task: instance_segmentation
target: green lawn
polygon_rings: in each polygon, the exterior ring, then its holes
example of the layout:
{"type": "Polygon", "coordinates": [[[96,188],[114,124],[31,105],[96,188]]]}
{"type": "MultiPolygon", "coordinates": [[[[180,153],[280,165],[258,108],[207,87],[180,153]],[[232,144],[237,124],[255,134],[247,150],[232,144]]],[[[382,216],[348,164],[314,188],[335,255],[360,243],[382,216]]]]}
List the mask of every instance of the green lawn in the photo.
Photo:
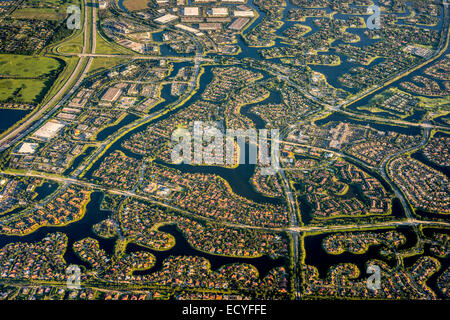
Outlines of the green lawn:
{"type": "Polygon", "coordinates": [[[0,73],[4,78],[0,80],[0,101],[6,101],[11,100],[16,102],[29,103],[35,103],[42,99],[41,95],[46,89],[46,81],[49,81],[49,76],[51,72],[59,69],[60,63],[57,59],[45,57],[5,54],[0,54],[0,73]],[[35,79],[28,79],[30,78],[37,78],[35,79]]]}
{"type": "Polygon", "coordinates": [[[436,108],[441,109],[446,111],[450,110],[450,95],[448,95],[441,98],[431,98],[420,96],[418,96],[418,97],[420,101],[420,106],[424,107],[425,108],[436,108]]]}
{"type": "Polygon", "coordinates": [[[13,18],[20,19],[28,19],[49,20],[53,20],[57,21],[59,20],[63,20],[65,16],[65,12],[59,12],[53,9],[49,8],[24,8],[20,9],[16,9],[12,15],[13,18]]]}
{"type": "Polygon", "coordinates": [[[96,57],[93,62],[89,70],[89,74],[90,74],[103,70],[109,69],[120,64],[126,63],[129,60],[125,58],[112,58],[100,57],[96,57]]]}
{"type": "Polygon", "coordinates": [[[114,44],[108,43],[97,31],[96,40],[96,53],[99,54],[129,54],[133,52],[127,49],[114,44]]]}
{"type": "Polygon", "coordinates": [[[27,79],[0,79],[0,101],[5,101],[9,99],[13,99],[13,101],[25,103],[33,103],[38,97],[45,88],[45,80],[27,79]]]}
{"type": "Polygon", "coordinates": [[[27,78],[35,78],[48,75],[51,71],[59,69],[60,63],[56,59],[44,57],[30,56],[20,55],[4,54],[0,54],[0,75],[5,76],[27,78]]]}
{"type": "Polygon", "coordinates": [[[12,18],[23,19],[29,19],[52,20],[61,21],[65,18],[67,14],[66,9],[71,5],[75,5],[80,6],[80,1],[78,0],[27,0],[26,7],[19,8],[15,10],[12,14],[12,18]]]}
{"type": "Polygon", "coordinates": [[[66,53],[80,53],[82,52],[84,35],[82,32],[65,42],[60,45],[58,45],[58,52],[63,54],[66,53]]]}
{"type": "Polygon", "coordinates": [[[54,82],[50,90],[46,93],[46,98],[41,102],[44,103],[48,102],[52,96],[56,94],[58,91],[65,83],[70,77],[72,73],[72,72],[75,68],[79,59],[78,57],[61,57],[61,59],[65,61],[66,65],[62,72],[60,73],[58,77],[54,82]]]}

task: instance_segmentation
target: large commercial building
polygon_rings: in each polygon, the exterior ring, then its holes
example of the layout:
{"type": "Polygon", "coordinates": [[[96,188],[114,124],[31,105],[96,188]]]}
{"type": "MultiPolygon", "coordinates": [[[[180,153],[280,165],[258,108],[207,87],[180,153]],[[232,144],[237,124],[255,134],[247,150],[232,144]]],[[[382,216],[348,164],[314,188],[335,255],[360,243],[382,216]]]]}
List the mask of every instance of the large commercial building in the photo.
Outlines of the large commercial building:
{"type": "Polygon", "coordinates": [[[218,17],[224,17],[228,16],[228,8],[224,7],[217,7],[215,8],[210,8],[212,9],[208,10],[208,14],[211,16],[218,17]]]}
{"type": "Polygon", "coordinates": [[[251,10],[237,10],[235,11],[234,12],[234,16],[237,17],[254,17],[254,12],[251,10]]]}
{"type": "Polygon", "coordinates": [[[33,137],[44,140],[49,140],[56,136],[59,132],[65,125],[65,124],[57,120],[50,120],[43,126],[36,131],[33,135],[33,137]]]}
{"type": "Polygon", "coordinates": [[[198,7],[185,7],[183,10],[183,15],[186,16],[199,16],[200,12],[198,7]]]}
{"type": "Polygon", "coordinates": [[[119,98],[122,93],[122,90],[118,88],[112,87],[113,88],[109,88],[106,93],[105,93],[101,99],[103,101],[110,102],[110,103],[114,102],[119,98]]]}
{"type": "Polygon", "coordinates": [[[167,14],[158,18],[154,19],[154,21],[158,23],[165,24],[173,21],[179,18],[178,17],[178,16],[170,14],[167,14]]]}
{"type": "Polygon", "coordinates": [[[249,18],[237,18],[230,24],[228,28],[232,30],[238,31],[242,29],[250,20],[249,18]]]}

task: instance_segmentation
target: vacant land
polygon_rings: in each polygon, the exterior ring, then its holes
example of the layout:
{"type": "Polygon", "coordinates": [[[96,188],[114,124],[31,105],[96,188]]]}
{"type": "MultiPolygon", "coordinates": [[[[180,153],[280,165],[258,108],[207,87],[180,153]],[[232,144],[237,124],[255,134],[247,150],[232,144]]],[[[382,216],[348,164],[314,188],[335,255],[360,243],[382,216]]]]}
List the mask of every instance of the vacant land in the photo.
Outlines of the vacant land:
{"type": "Polygon", "coordinates": [[[48,8],[36,9],[38,8],[22,8],[24,9],[19,9],[14,11],[12,15],[13,18],[20,19],[28,19],[49,20],[53,20],[57,21],[59,20],[63,20],[65,16],[65,12],[59,12],[54,9],[48,8]]]}
{"type": "Polygon", "coordinates": [[[130,61],[124,58],[114,58],[100,57],[96,57],[93,62],[89,70],[89,74],[90,74],[104,70],[110,69],[120,64],[122,64],[127,62],[130,61]]]}
{"type": "Polygon", "coordinates": [[[83,44],[83,33],[79,33],[79,34],[74,36],[68,40],[61,44],[57,46],[57,52],[64,54],[64,53],[68,54],[69,53],[80,53],[82,52],[83,44]]]}
{"type": "Polygon", "coordinates": [[[114,44],[109,43],[98,33],[97,32],[96,39],[96,53],[99,54],[120,54],[133,53],[133,52],[122,47],[120,47],[114,44]]]}
{"type": "Polygon", "coordinates": [[[149,1],[147,0],[124,0],[123,5],[124,3],[125,8],[126,8],[130,11],[134,11],[146,9],[148,8],[148,5],[149,1]]]}
{"type": "Polygon", "coordinates": [[[65,66],[64,68],[58,76],[58,78],[52,83],[54,83],[47,93],[46,99],[45,99],[41,102],[45,103],[49,101],[48,100],[58,92],[58,91],[65,83],[70,77],[78,62],[79,58],[77,57],[61,57],[61,59],[65,61],[65,66]]]}
{"type": "Polygon", "coordinates": [[[30,56],[21,55],[5,54],[0,54],[0,75],[4,77],[34,78],[36,78],[48,75],[53,71],[57,71],[61,64],[56,59],[44,57],[30,56]]]}
{"type": "Polygon", "coordinates": [[[17,9],[13,12],[12,17],[19,19],[28,19],[49,20],[62,21],[67,15],[66,9],[71,5],[75,5],[79,6],[80,2],[77,0],[49,0],[43,1],[31,0],[27,0],[17,9]]]}
{"type": "Polygon", "coordinates": [[[61,62],[54,58],[31,56],[8,54],[0,54],[0,101],[12,101],[26,103],[38,103],[42,98],[45,90],[49,85],[50,79],[53,79],[62,67],[61,62]]]}
{"type": "Polygon", "coordinates": [[[31,79],[0,79],[0,101],[7,101],[10,99],[16,102],[31,103],[36,102],[46,86],[45,81],[41,80],[31,79]]]}

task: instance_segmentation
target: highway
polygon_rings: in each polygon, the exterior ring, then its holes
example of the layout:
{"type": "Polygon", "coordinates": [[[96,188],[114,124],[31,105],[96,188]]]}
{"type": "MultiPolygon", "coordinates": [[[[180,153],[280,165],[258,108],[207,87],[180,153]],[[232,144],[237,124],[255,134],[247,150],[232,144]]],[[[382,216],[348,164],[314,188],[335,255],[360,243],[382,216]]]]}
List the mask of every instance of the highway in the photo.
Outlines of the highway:
{"type": "MultiPolygon", "coordinates": [[[[289,231],[291,235],[292,239],[292,245],[293,253],[292,251],[293,259],[293,273],[296,274],[298,273],[298,266],[300,265],[299,244],[299,232],[293,231],[295,228],[299,228],[299,221],[298,212],[295,199],[295,193],[292,191],[290,183],[287,177],[286,178],[285,170],[281,169],[279,173],[283,182],[287,200],[289,205],[290,217],[290,224],[291,230],[289,231]]],[[[300,285],[299,281],[294,281],[296,287],[295,291],[297,295],[301,292],[300,285]]],[[[275,163],[280,163],[279,154],[275,156],[279,157],[277,158],[275,163]]],[[[277,142],[280,143],[280,141],[277,142]]],[[[274,161],[274,159],[271,160],[274,161]]]]}
{"type": "Polygon", "coordinates": [[[372,223],[357,224],[345,224],[325,226],[293,226],[272,228],[260,226],[226,222],[227,221],[220,221],[206,217],[197,214],[165,203],[163,199],[159,200],[155,197],[149,197],[132,192],[114,188],[109,188],[104,186],[78,179],[37,172],[29,172],[23,173],[4,171],[3,173],[13,176],[22,177],[32,177],[56,182],[61,184],[66,187],[70,185],[75,185],[83,187],[87,189],[99,190],[113,194],[125,196],[148,201],[173,210],[177,211],[193,218],[212,222],[234,228],[244,228],[262,230],[274,232],[306,233],[340,231],[353,230],[364,230],[376,228],[384,228],[400,226],[413,226],[424,225],[432,227],[450,227],[450,222],[429,221],[425,220],[413,219],[372,223]]]}
{"type": "MultiPolygon", "coordinates": [[[[63,86],[49,101],[30,116],[21,124],[8,133],[0,139],[0,152],[4,151],[38,128],[48,119],[74,94],[81,84],[85,77],[92,63],[92,58],[81,57],[71,75],[63,86]],[[75,84],[72,83],[77,80],[75,84]]],[[[92,34],[89,30],[87,0],[84,0],[84,19],[83,30],[84,34],[83,47],[82,53],[85,54],[88,46],[88,38],[91,34],[92,41],[91,48],[92,52],[95,52],[96,44],[96,8],[92,6],[93,13],[92,30],[92,34]]]]}
{"type": "Polygon", "coordinates": [[[161,56],[139,55],[113,54],[104,54],[86,53],[81,54],[63,54],[66,56],[76,56],[84,58],[89,57],[96,58],[119,58],[133,60],[168,60],[176,62],[188,62],[198,60],[202,62],[214,62],[215,60],[210,58],[198,57],[194,57],[172,56],[161,56]]]}
{"type": "Polygon", "coordinates": [[[396,197],[400,200],[405,211],[406,217],[409,219],[413,219],[413,217],[409,203],[405,197],[403,193],[396,184],[390,177],[387,173],[387,166],[390,160],[412,151],[417,150],[424,146],[429,140],[431,131],[430,128],[424,129],[423,137],[422,141],[418,145],[405,149],[399,151],[386,157],[382,162],[379,167],[374,167],[367,164],[359,159],[347,154],[339,152],[335,150],[311,146],[306,144],[284,141],[280,142],[283,144],[301,147],[304,148],[312,148],[326,152],[329,152],[334,154],[345,159],[349,159],[364,168],[372,170],[378,170],[385,181],[392,187],[396,197]]]}
{"type": "MultiPolygon", "coordinates": [[[[289,76],[285,75],[273,70],[268,70],[268,72],[287,82],[291,86],[295,88],[310,100],[319,104],[327,110],[333,112],[339,112],[352,117],[361,117],[361,115],[343,109],[344,107],[348,107],[360,100],[376,93],[416,71],[429,65],[439,58],[444,55],[448,48],[450,37],[450,26],[449,28],[450,19],[444,19],[444,25],[440,42],[438,48],[430,58],[420,64],[393,76],[386,80],[383,84],[367,89],[365,92],[361,93],[338,105],[331,105],[320,100],[312,95],[306,90],[292,81],[289,76]]],[[[434,125],[430,123],[418,123],[395,119],[388,119],[376,116],[363,115],[363,120],[377,121],[383,123],[388,123],[406,126],[418,127],[426,129],[436,129],[448,131],[450,129],[444,126],[434,125]]],[[[449,13],[448,8],[445,1],[443,1],[444,7],[444,17],[448,17],[449,13]]]]}
{"type": "Polygon", "coordinates": [[[394,190],[395,195],[399,198],[401,202],[406,215],[409,219],[413,219],[413,217],[409,203],[403,193],[394,181],[390,177],[387,172],[388,170],[387,166],[388,166],[390,160],[412,151],[419,149],[425,145],[426,145],[429,140],[430,136],[430,129],[426,128],[423,134],[423,138],[420,144],[416,146],[406,149],[404,149],[389,156],[385,158],[379,168],[381,172],[382,177],[391,184],[394,190]]]}
{"type": "MultiPolygon", "coordinates": [[[[203,48],[199,42],[192,38],[196,44],[197,51],[194,60],[194,71],[189,82],[189,86],[185,93],[179,99],[165,107],[142,118],[128,125],[121,128],[115,133],[110,136],[104,141],[98,145],[98,149],[83,162],[73,173],[70,177],[76,178],[84,175],[91,165],[98,161],[101,157],[113,144],[127,133],[138,128],[143,125],[165,114],[170,111],[182,106],[191,95],[194,94],[197,89],[197,84],[200,74],[203,52],[203,48]]],[[[192,36],[188,35],[186,36],[190,37],[192,36]]]]}
{"type": "Polygon", "coordinates": [[[351,99],[341,104],[338,108],[347,107],[356,102],[385,88],[393,83],[410,74],[430,64],[444,54],[448,48],[450,33],[448,14],[448,6],[445,0],[443,0],[442,3],[444,8],[443,19],[444,23],[443,25],[442,34],[439,45],[437,49],[433,55],[428,59],[419,65],[412,68],[404,71],[399,74],[393,76],[388,79],[382,84],[374,87],[370,89],[366,92],[359,94],[351,99]]]}
{"type": "MultiPolygon", "coordinates": [[[[299,247],[299,233],[305,233],[347,231],[352,230],[364,230],[402,226],[417,226],[421,225],[441,227],[450,227],[450,222],[430,221],[415,219],[411,211],[408,201],[398,186],[392,181],[387,172],[387,168],[389,161],[404,154],[422,147],[429,141],[431,129],[439,129],[448,130],[447,127],[433,125],[428,122],[420,123],[414,123],[409,121],[388,119],[375,116],[363,116],[364,120],[423,128],[423,138],[419,145],[400,151],[385,158],[379,168],[373,168],[356,158],[336,151],[324,149],[323,150],[354,161],[364,167],[379,170],[382,176],[392,187],[396,196],[400,199],[406,215],[405,220],[357,224],[341,224],[326,226],[304,226],[299,220],[295,197],[284,171],[280,170],[280,174],[290,212],[290,225],[285,227],[272,228],[219,221],[199,215],[189,211],[172,206],[157,198],[144,196],[136,192],[137,186],[133,189],[128,191],[107,187],[80,179],[89,170],[90,166],[100,160],[107,150],[127,133],[140,127],[172,110],[181,107],[198,88],[201,66],[203,62],[214,62],[214,59],[203,57],[203,46],[195,37],[188,33],[168,27],[172,31],[180,33],[193,41],[196,46],[196,54],[192,57],[168,56],[154,56],[118,54],[96,54],[97,14],[97,7],[88,5],[88,0],[84,0],[84,16],[83,31],[84,35],[82,52],[78,54],[65,54],[65,56],[77,56],[79,60],[68,80],[48,102],[33,113],[21,124],[12,130],[0,139],[0,152],[15,144],[38,128],[63,106],[80,87],[88,72],[95,58],[122,58],[130,60],[168,60],[180,62],[188,61],[194,63],[194,71],[189,83],[189,87],[185,94],[176,101],[163,108],[121,128],[102,142],[96,142],[96,149],[73,173],[70,177],[66,177],[36,172],[19,173],[11,171],[4,171],[8,175],[24,177],[34,177],[56,182],[61,184],[60,193],[70,185],[77,185],[89,189],[99,190],[113,194],[145,200],[177,211],[185,215],[201,220],[210,221],[234,228],[243,228],[290,233],[293,240],[294,273],[298,272],[297,268],[300,262],[299,247]],[[88,20],[88,11],[91,7],[92,13],[91,26],[88,20]]],[[[322,102],[294,82],[287,76],[272,70],[270,72],[298,90],[306,97],[316,102],[325,108],[327,112],[340,112],[349,116],[362,118],[360,114],[356,114],[342,109],[365,97],[377,92],[417,70],[433,62],[445,53],[448,45],[449,30],[447,25],[447,32],[435,54],[429,59],[418,66],[394,76],[386,81],[381,85],[374,87],[337,106],[330,105],[322,102]]],[[[282,143],[307,147],[311,146],[283,141],[282,143]]],[[[139,182],[142,182],[145,166],[142,166],[139,182]]],[[[446,7],[444,14],[447,17],[448,11],[446,7]]],[[[300,292],[298,286],[295,291],[300,292]]],[[[300,284],[296,281],[296,287],[300,284]]]]}

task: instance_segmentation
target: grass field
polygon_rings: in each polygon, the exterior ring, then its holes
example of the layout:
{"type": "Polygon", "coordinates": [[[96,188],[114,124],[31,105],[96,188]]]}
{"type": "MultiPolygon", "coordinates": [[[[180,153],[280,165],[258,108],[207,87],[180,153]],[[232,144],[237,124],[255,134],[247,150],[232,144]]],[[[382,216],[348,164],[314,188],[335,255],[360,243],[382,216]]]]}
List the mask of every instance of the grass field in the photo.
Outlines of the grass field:
{"type": "Polygon", "coordinates": [[[5,76],[25,78],[35,78],[47,75],[52,71],[59,69],[60,63],[56,59],[44,57],[32,56],[19,55],[5,54],[0,54],[0,75],[5,76]]]}
{"type": "Polygon", "coordinates": [[[75,5],[80,6],[80,0],[43,0],[45,1],[37,0],[28,0],[25,7],[21,7],[15,10],[12,14],[12,18],[24,19],[28,19],[51,20],[60,21],[64,19],[67,13],[66,12],[67,8],[71,5],[75,5]]]}
{"type": "Polygon", "coordinates": [[[44,80],[30,79],[0,79],[0,101],[7,101],[8,99],[12,99],[17,102],[29,103],[33,103],[39,96],[46,87],[44,80]]]}
{"type": "Polygon", "coordinates": [[[112,58],[100,57],[96,57],[93,62],[89,70],[89,74],[90,74],[103,70],[109,69],[120,64],[126,63],[126,62],[130,60],[123,58],[112,58]]]}
{"type": "Polygon", "coordinates": [[[61,46],[60,45],[58,52],[61,53],[81,53],[82,49],[82,45],[72,44],[65,44],[61,46]]]}
{"type": "MultiPolygon", "coordinates": [[[[133,53],[124,48],[111,44],[104,40],[102,36],[97,32],[96,39],[96,54],[128,54],[133,53]]],[[[83,36],[84,35],[80,34],[59,46],[58,52],[64,54],[72,53],[71,54],[81,53],[83,44],[83,36]]]]}
{"type": "Polygon", "coordinates": [[[148,3],[151,1],[147,0],[124,0],[123,3],[124,7],[128,10],[131,11],[136,11],[146,9],[148,8],[148,3]]]}
{"type": "Polygon", "coordinates": [[[133,52],[121,47],[108,43],[97,31],[96,40],[96,53],[99,54],[128,54],[133,53],[133,52]]]}
{"type": "Polygon", "coordinates": [[[22,19],[28,19],[49,20],[53,20],[57,21],[59,20],[63,20],[65,16],[65,12],[59,12],[54,9],[48,8],[24,8],[22,9],[18,9],[13,12],[12,16],[13,18],[22,19]]]}
{"type": "Polygon", "coordinates": [[[82,52],[83,44],[83,39],[84,37],[82,32],[71,39],[58,46],[58,52],[61,53],[80,53],[82,52]]]}
{"type": "Polygon", "coordinates": [[[438,108],[446,111],[450,110],[450,95],[448,95],[441,98],[431,98],[420,96],[418,96],[418,97],[420,101],[420,106],[424,107],[425,108],[438,108]]]}
{"type": "Polygon", "coordinates": [[[65,61],[66,65],[62,72],[61,72],[51,88],[47,93],[45,99],[41,102],[44,103],[48,102],[52,96],[56,94],[58,91],[70,77],[70,76],[72,72],[75,68],[79,59],[78,57],[61,57],[61,59],[65,61]]]}
{"type": "Polygon", "coordinates": [[[61,67],[60,63],[57,59],[45,57],[5,54],[0,54],[0,73],[3,77],[0,81],[0,101],[12,101],[26,103],[36,103],[42,99],[42,95],[49,85],[49,76],[52,71],[57,71],[61,67]]]}

